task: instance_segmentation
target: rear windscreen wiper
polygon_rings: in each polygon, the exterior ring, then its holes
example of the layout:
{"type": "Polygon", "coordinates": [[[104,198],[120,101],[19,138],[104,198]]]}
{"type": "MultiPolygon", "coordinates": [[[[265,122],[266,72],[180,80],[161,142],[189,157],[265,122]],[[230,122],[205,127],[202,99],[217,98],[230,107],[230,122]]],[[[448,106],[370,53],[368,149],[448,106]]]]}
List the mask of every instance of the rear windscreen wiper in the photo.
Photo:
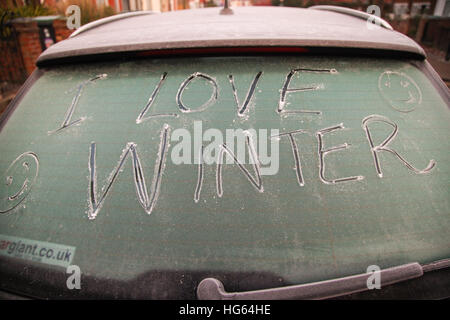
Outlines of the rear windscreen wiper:
{"type": "Polygon", "coordinates": [[[379,273],[380,287],[420,277],[426,272],[450,267],[450,259],[446,259],[423,265],[416,262],[380,270],[373,273],[366,273],[329,280],[305,284],[251,291],[241,292],[226,292],[222,282],[214,278],[207,278],[201,281],[197,289],[197,297],[201,300],[269,300],[278,299],[282,300],[295,299],[327,299],[363,291],[369,290],[368,283],[368,278],[375,273],[379,273]]]}

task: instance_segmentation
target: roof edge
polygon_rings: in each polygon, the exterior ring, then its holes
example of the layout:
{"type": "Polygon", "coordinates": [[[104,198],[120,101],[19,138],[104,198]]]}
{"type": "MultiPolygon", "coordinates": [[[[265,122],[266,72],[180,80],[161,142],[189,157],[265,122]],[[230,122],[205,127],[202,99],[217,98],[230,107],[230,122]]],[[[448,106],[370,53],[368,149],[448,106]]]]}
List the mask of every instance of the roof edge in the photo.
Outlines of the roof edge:
{"type": "Polygon", "coordinates": [[[318,5],[314,6],[308,7],[308,9],[328,11],[344,14],[359,18],[365,20],[367,20],[372,19],[375,23],[376,24],[381,26],[389,30],[394,30],[392,26],[385,20],[378,16],[361,11],[349,8],[330,5],[318,5]]]}
{"type": "Polygon", "coordinates": [[[108,23],[123,19],[129,18],[131,17],[143,15],[155,14],[158,12],[150,11],[132,11],[134,12],[130,12],[122,13],[107,17],[93,21],[82,26],[72,33],[68,38],[72,38],[82,33],[108,23]]]}

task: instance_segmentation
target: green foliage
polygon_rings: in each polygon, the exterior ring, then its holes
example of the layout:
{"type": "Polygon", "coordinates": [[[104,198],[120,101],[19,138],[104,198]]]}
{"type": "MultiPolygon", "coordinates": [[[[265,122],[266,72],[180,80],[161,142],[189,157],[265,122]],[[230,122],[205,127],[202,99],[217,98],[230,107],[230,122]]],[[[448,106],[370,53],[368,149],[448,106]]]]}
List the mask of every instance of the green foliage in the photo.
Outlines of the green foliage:
{"type": "Polygon", "coordinates": [[[40,5],[34,5],[30,4],[30,5],[21,6],[4,8],[0,8],[0,16],[8,16],[9,18],[10,19],[24,17],[31,17],[51,15],[55,13],[53,10],[47,7],[40,5]]]}
{"type": "Polygon", "coordinates": [[[11,2],[6,2],[0,9],[0,38],[8,38],[11,34],[11,30],[8,22],[16,18],[30,17],[43,16],[51,15],[55,13],[52,9],[41,5],[40,4],[36,5],[31,3],[21,6],[19,6],[11,2]]]}

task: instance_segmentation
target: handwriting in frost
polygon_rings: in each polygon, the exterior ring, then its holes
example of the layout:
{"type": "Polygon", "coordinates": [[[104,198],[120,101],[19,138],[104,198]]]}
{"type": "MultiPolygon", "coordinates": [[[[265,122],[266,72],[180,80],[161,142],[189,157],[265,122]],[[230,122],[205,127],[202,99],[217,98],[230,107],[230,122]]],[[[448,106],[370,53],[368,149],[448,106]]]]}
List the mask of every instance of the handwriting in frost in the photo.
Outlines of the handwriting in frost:
{"type": "Polygon", "coordinates": [[[245,99],[241,106],[239,102],[238,94],[237,91],[233,75],[228,76],[230,83],[232,87],[233,94],[238,110],[238,116],[243,117],[247,111],[248,109],[249,104],[253,97],[259,80],[264,72],[260,71],[256,75],[250,86],[245,99]]]}
{"type": "MultiPolygon", "coordinates": [[[[183,113],[202,112],[217,101],[218,97],[218,87],[217,80],[206,73],[196,72],[186,78],[180,85],[175,98],[178,109],[183,113]],[[183,94],[191,82],[198,79],[203,80],[211,86],[212,90],[210,98],[200,106],[195,109],[186,106],[182,99],[183,94]]],[[[323,84],[317,84],[299,88],[290,88],[289,86],[294,75],[301,72],[331,74],[337,74],[337,69],[323,69],[297,68],[290,71],[280,91],[280,97],[277,110],[278,114],[313,114],[320,115],[321,111],[301,110],[286,110],[287,98],[288,94],[296,92],[300,92],[323,89],[323,84]]],[[[86,119],[86,116],[72,121],[72,117],[78,104],[84,88],[88,84],[107,77],[107,74],[100,74],[83,82],[76,87],[76,92],[68,109],[62,123],[58,129],[47,132],[50,134],[57,133],[72,126],[80,123],[86,119]]],[[[163,72],[159,80],[144,107],[138,115],[135,122],[138,124],[151,119],[165,117],[178,117],[178,113],[162,113],[148,114],[152,107],[160,91],[168,76],[168,72],[163,72]]],[[[259,71],[255,76],[249,87],[243,103],[239,102],[238,94],[233,75],[228,75],[228,79],[230,83],[234,100],[237,107],[237,113],[239,117],[244,117],[253,98],[258,84],[264,72],[259,71]]]]}
{"type": "Polygon", "coordinates": [[[297,130],[293,131],[287,132],[272,136],[271,138],[276,138],[278,139],[285,136],[289,138],[290,143],[295,163],[294,170],[295,168],[297,180],[299,186],[304,186],[305,184],[302,172],[302,168],[300,159],[299,150],[299,149],[296,142],[294,138],[294,134],[304,133],[308,133],[306,131],[302,130],[297,130]]]}
{"type": "Polygon", "coordinates": [[[323,135],[341,129],[345,129],[342,123],[332,127],[325,128],[316,132],[316,135],[318,142],[319,167],[319,176],[322,182],[328,184],[332,184],[351,181],[361,180],[365,178],[362,176],[355,176],[336,179],[329,180],[325,176],[325,156],[329,153],[338,151],[346,149],[350,146],[346,143],[326,149],[323,148],[323,135]]]}
{"type": "Polygon", "coordinates": [[[252,163],[255,175],[255,177],[252,177],[248,170],[244,166],[236,157],[232,151],[224,144],[221,145],[218,157],[216,173],[216,188],[218,196],[221,197],[223,196],[222,174],[222,170],[225,152],[229,154],[233,159],[240,169],[255,188],[260,192],[264,192],[260,171],[260,163],[257,154],[255,150],[253,141],[251,136],[248,131],[244,131],[245,139],[246,143],[250,156],[250,162],[252,163]]]}
{"type": "Polygon", "coordinates": [[[10,212],[21,204],[22,204],[30,192],[33,185],[36,181],[39,171],[39,163],[38,156],[33,152],[29,151],[21,154],[10,164],[4,174],[6,180],[3,188],[1,188],[0,203],[0,213],[2,214],[10,212]],[[8,192],[11,188],[12,191],[8,192]]]}
{"type": "Polygon", "coordinates": [[[413,166],[407,161],[397,152],[388,146],[397,135],[398,131],[398,127],[396,123],[393,122],[386,117],[378,115],[372,115],[363,119],[362,124],[366,134],[367,139],[370,145],[373,158],[376,170],[379,177],[383,177],[379,158],[378,153],[385,151],[390,153],[394,155],[409,169],[413,171],[417,174],[422,174],[426,173],[430,171],[434,168],[436,163],[434,160],[430,160],[428,166],[421,170],[417,169],[413,166]],[[391,133],[384,141],[379,144],[375,146],[369,128],[369,124],[375,122],[379,122],[384,123],[392,127],[394,129],[391,133]]]}
{"type": "Polygon", "coordinates": [[[280,92],[280,96],[277,111],[280,114],[291,114],[289,115],[298,114],[310,114],[321,115],[321,111],[307,110],[288,110],[284,108],[287,104],[287,95],[291,93],[297,92],[314,91],[319,90],[324,88],[323,84],[314,84],[309,86],[298,88],[293,88],[289,87],[290,84],[294,75],[300,72],[320,73],[333,75],[338,73],[336,69],[321,69],[301,68],[296,69],[292,69],[287,76],[284,84],[280,92]]]}
{"type": "MultiPolygon", "coordinates": [[[[129,143],[124,150],[117,166],[111,173],[107,183],[103,188],[103,195],[97,201],[95,165],[95,142],[91,146],[89,166],[90,176],[89,201],[90,205],[88,215],[90,219],[95,219],[108,193],[121,170],[130,152],[133,160],[133,169],[137,195],[141,205],[147,213],[151,213],[157,201],[166,160],[166,154],[169,148],[168,141],[169,128],[166,124],[161,132],[161,137],[153,181],[153,191],[149,197],[145,183],[146,181],[140,160],[137,153],[137,147],[135,143],[129,143]]],[[[387,146],[397,136],[398,130],[397,124],[385,117],[377,115],[372,115],[362,120],[362,126],[366,134],[373,157],[376,170],[379,178],[383,178],[378,153],[384,151],[391,153],[404,165],[416,174],[424,174],[430,172],[435,166],[435,161],[431,160],[426,168],[422,170],[417,169],[397,152],[387,146]],[[371,122],[381,122],[393,127],[394,129],[383,142],[377,145],[374,144],[369,126],[371,122]]],[[[252,136],[246,129],[243,133],[245,137],[245,142],[254,172],[253,176],[244,164],[225,143],[220,144],[216,162],[216,192],[219,197],[223,197],[224,189],[223,167],[225,155],[229,155],[233,162],[256,190],[260,193],[264,192],[259,156],[255,148],[252,136]]],[[[322,129],[315,132],[318,146],[317,155],[319,165],[318,176],[321,182],[328,185],[334,185],[340,183],[346,183],[363,180],[364,176],[358,175],[331,179],[326,177],[325,156],[330,153],[348,149],[350,145],[346,143],[328,148],[324,148],[324,141],[325,135],[345,128],[343,123],[322,129]]],[[[294,138],[295,134],[305,133],[312,134],[306,130],[299,129],[270,136],[270,139],[280,139],[285,136],[289,139],[295,164],[296,179],[300,187],[305,185],[299,153],[299,148],[294,138]]],[[[194,202],[198,203],[200,198],[205,176],[204,171],[205,146],[201,144],[198,150],[197,182],[194,191],[194,202]]]]}
{"type": "Polygon", "coordinates": [[[167,77],[167,72],[164,72],[161,76],[159,81],[152,93],[144,108],[137,117],[136,122],[138,124],[155,117],[178,117],[178,115],[174,113],[166,113],[156,114],[150,115],[146,117],[145,116],[150,109],[154,102],[163,84],[167,77]]]}
{"type": "MultiPolygon", "coordinates": [[[[135,187],[138,200],[144,211],[150,214],[153,210],[158,199],[169,146],[171,128],[166,123],[161,130],[159,147],[150,191],[147,189],[143,166],[139,157],[137,143],[129,142],[123,150],[118,163],[109,176],[99,195],[97,191],[96,161],[97,145],[93,141],[90,146],[89,163],[88,215],[89,219],[95,219],[116,180],[127,160],[131,155],[135,187]]],[[[262,172],[261,161],[266,161],[266,157],[261,157],[262,148],[257,151],[253,137],[254,129],[240,130],[245,137],[245,143],[254,172],[253,176],[246,167],[239,153],[234,154],[234,145],[222,142],[214,147],[212,142],[208,145],[194,141],[194,148],[198,153],[194,163],[198,164],[197,181],[194,191],[194,202],[199,203],[205,176],[204,165],[211,165],[211,151],[215,149],[216,173],[216,193],[221,198],[224,192],[223,166],[225,156],[228,164],[237,165],[242,173],[258,192],[263,192],[262,172]]],[[[389,145],[397,137],[399,130],[397,124],[386,117],[379,115],[369,115],[362,120],[362,126],[370,148],[376,172],[379,178],[383,177],[381,162],[379,154],[384,151],[391,154],[416,175],[431,172],[437,163],[432,159],[424,169],[418,169],[389,145]],[[393,129],[381,143],[375,144],[370,127],[372,123],[386,124],[393,129]]],[[[39,163],[37,155],[30,151],[22,154],[15,159],[5,172],[6,186],[2,191],[0,202],[0,213],[9,212],[20,205],[28,195],[38,175],[39,163]]],[[[204,111],[218,99],[218,85],[216,79],[204,73],[196,72],[186,78],[179,87],[175,99],[176,104],[180,112],[187,113],[204,111]],[[210,98],[198,107],[194,108],[186,105],[182,99],[184,91],[193,80],[204,81],[212,90],[210,98]]],[[[391,71],[385,71],[378,78],[380,94],[399,112],[411,112],[422,100],[421,91],[411,78],[402,73],[391,71]],[[404,96],[392,98],[386,90],[393,87],[395,83],[405,89],[404,96]],[[402,109],[392,103],[393,102],[402,103],[402,109]]],[[[318,177],[323,184],[333,185],[339,183],[364,180],[363,176],[359,175],[337,178],[330,178],[326,176],[325,158],[329,153],[347,150],[351,145],[347,143],[324,149],[324,135],[344,129],[343,123],[337,125],[321,129],[314,133],[317,140],[318,177]]],[[[279,115],[308,113],[320,115],[321,111],[305,110],[286,110],[287,96],[292,93],[319,90],[324,88],[323,84],[314,84],[294,89],[290,85],[295,74],[314,73],[331,75],[337,73],[336,69],[319,69],[297,68],[289,72],[280,91],[280,96],[276,110],[279,115]]],[[[307,130],[300,129],[279,133],[278,129],[268,139],[272,141],[288,138],[293,156],[296,179],[299,186],[303,187],[306,183],[303,177],[300,148],[294,136],[302,133],[313,134],[307,130]]],[[[247,120],[248,107],[254,96],[263,72],[259,71],[249,84],[247,93],[242,103],[239,101],[237,88],[232,74],[228,75],[228,79],[237,109],[237,115],[247,120]]],[[[179,117],[176,113],[149,113],[169,74],[163,72],[144,107],[138,115],[135,123],[139,124],[146,120],[162,117],[179,117]]],[[[56,133],[81,122],[84,118],[72,120],[84,87],[88,84],[104,78],[107,74],[100,74],[78,85],[75,94],[60,127],[48,134],[56,133]]],[[[188,163],[185,160],[174,164],[188,163]]],[[[196,124],[194,120],[194,139],[196,124]]],[[[217,129],[207,129],[214,131],[221,131],[217,129]]]]}
{"type": "Polygon", "coordinates": [[[107,74],[100,74],[88,80],[83,82],[77,86],[76,93],[72,100],[71,104],[67,110],[65,117],[62,123],[58,129],[48,132],[48,134],[58,133],[59,132],[72,126],[80,123],[86,119],[86,117],[82,117],[76,120],[72,121],[71,120],[79,101],[82,92],[84,88],[87,84],[95,82],[97,80],[103,79],[107,77],[107,74]]]}
{"type": "Polygon", "coordinates": [[[123,151],[117,166],[113,170],[110,175],[107,184],[102,188],[103,194],[98,198],[97,194],[96,157],[96,143],[92,142],[90,147],[89,166],[90,177],[89,186],[89,204],[88,215],[89,219],[95,219],[101,208],[116,179],[120,173],[128,157],[131,152],[135,185],[137,195],[140,204],[148,214],[151,214],[158,198],[161,182],[162,175],[165,167],[167,150],[169,146],[169,141],[168,137],[170,132],[170,128],[166,123],[161,130],[159,149],[152,184],[152,190],[150,196],[147,189],[145,175],[137,151],[137,146],[134,142],[129,142],[123,151]]]}
{"type": "Polygon", "coordinates": [[[389,70],[384,72],[379,76],[378,83],[378,88],[381,95],[388,103],[391,107],[400,112],[407,113],[416,109],[422,102],[422,93],[420,89],[413,79],[404,73],[389,70]]]}

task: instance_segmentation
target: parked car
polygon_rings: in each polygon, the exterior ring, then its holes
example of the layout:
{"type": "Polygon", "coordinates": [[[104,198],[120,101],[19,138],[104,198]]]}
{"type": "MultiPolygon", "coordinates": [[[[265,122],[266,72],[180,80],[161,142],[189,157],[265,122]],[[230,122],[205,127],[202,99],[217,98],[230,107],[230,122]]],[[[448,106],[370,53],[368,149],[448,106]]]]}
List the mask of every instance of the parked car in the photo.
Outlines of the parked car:
{"type": "Polygon", "coordinates": [[[429,64],[421,47],[411,39],[395,31],[382,19],[354,10],[325,6],[308,8],[266,7],[213,8],[162,13],[142,12],[117,15],[80,27],[71,37],[48,48],[38,59],[36,68],[0,120],[0,287],[4,297],[56,298],[199,299],[427,298],[450,297],[450,217],[449,90],[429,64]]]}

